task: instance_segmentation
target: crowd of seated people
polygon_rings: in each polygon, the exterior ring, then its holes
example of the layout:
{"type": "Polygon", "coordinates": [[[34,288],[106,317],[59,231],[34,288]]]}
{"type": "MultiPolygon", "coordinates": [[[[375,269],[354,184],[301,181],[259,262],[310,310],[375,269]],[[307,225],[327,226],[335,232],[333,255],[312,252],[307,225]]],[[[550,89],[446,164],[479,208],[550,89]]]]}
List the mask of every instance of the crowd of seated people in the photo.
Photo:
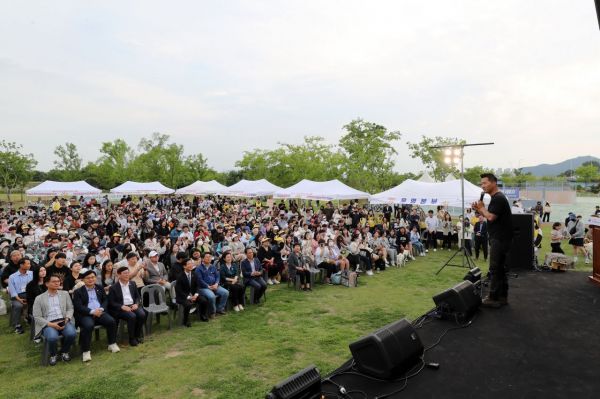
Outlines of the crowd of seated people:
{"type": "Polygon", "coordinates": [[[189,311],[195,309],[199,319],[206,321],[226,313],[229,305],[234,312],[244,312],[247,290],[252,292],[251,303],[260,303],[268,287],[291,277],[298,278],[302,291],[312,291],[311,273],[323,275],[323,283],[332,284],[333,274],[356,272],[371,276],[391,266],[401,266],[418,255],[425,256],[427,250],[454,246],[463,224],[455,225],[442,207],[426,216],[418,207],[385,206],[382,212],[374,212],[354,202],[334,207],[333,203],[282,201],[265,207],[265,201],[234,200],[217,197],[185,199],[180,197],[140,198],[123,197],[118,204],[111,204],[107,198],[75,201],[54,199],[49,207],[38,205],[25,208],[0,210],[1,279],[11,305],[11,324],[17,334],[24,334],[23,319],[34,324],[34,337],[51,341],[49,364],[54,365],[60,359],[67,361],[73,331],[79,327],[82,361],[91,361],[90,343],[93,329],[99,325],[107,330],[109,352],[118,352],[116,329],[119,322],[126,323],[131,348],[143,342],[143,327],[147,316],[141,296],[142,288],[151,285],[163,288],[170,306],[184,306],[183,325],[190,326],[189,311]],[[63,346],[59,354],[56,343],[62,334],[63,346]]]}

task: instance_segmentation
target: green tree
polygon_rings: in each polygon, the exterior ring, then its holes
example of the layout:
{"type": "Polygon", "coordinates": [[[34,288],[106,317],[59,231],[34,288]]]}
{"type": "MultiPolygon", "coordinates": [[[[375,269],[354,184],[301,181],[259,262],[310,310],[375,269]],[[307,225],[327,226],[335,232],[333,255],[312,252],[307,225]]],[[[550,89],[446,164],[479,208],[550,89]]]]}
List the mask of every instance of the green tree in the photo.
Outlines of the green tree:
{"type": "Polygon", "coordinates": [[[471,168],[466,168],[464,172],[464,176],[465,180],[466,180],[478,186],[479,186],[480,182],[480,175],[484,173],[494,173],[494,171],[490,168],[486,168],[482,166],[475,166],[471,168]]]}
{"type": "Polygon", "coordinates": [[[599,176],[599,167],[592,163],[587,163],[586,165],[582,165],[575,170],[575,174],[577,177],[577,181],[582,182],[592,182],[597,180],[599,176]]]}
{"type": "Polygon", "coordinates": [[[75,181],[81,179],[82,175],[82,159],[79,155],[77,147],[75,144],[67,142],[64,146],[60,145],[55,148],[54,153],[57,157],[54,161],[55,168],[60,180],[67,181],[75,181]]]}
{"type": "Polygon", "coordinates": [[[449,174],[459,175],[460,171],[455,165],[445,163],[445,149],[435,148],[432,147],[452,145],[463,144],[466,142],[457,138],[435,136],[437,137],[432,137],[422,136],[421,141],[414,143],[408,142],[408,146],[411,158],[419,158],[432,177],[437,181],[444,181],[449,174]]]}
{"type": "Polygon", "coordinates": [[[401,133],[397,131],[389,131],[383,126],[357,118],[343,127],[346,133],[340,140],[339,145],[345,157],[343,168],[344,180],[352,187],[373,193],[388,187],[394,175],[393,169],[394,163],[392,157],[397,154],[394,143],[401,138],[401,133]]]}
{"type": "Polygon", "coordinates": [[[89,178],[95,182],[100,187],[106,189],[112,188],[128,180],[130,173],[129,168],[131,160],[134,158],[134,152],[124,140],[117,139],[112,142],[103,142],[100,150],[101,156],[95,164],[86,166],[85,170],[89,173],[89,178]]]}
{"type": "Polygon", "coordinates": [[[23,188],[30,179],[37,163],[32,154],[26,154],[22,153],[22,145],[2,140],[0,143],[0,183],[6,191],[8,200],[10,201],[10,196],[14,189],[19,188],[23,188]]]}

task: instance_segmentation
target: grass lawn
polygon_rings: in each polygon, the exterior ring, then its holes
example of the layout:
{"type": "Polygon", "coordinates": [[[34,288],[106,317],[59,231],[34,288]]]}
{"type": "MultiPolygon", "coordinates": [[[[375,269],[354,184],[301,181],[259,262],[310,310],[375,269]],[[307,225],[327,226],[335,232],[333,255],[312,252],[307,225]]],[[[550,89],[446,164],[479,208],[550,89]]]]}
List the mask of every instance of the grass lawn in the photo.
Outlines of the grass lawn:
{"type": "MultiPolygon", "coordinates": [[[[433,307],[432,296],[462,279],[466,269],[448,267],[436,277],[435,273],[452,252],[438,251],[412,262],[402,269],[393,268],[372,277],[361,277],[359,287],[354,289],[338,286],[317,286],[312,293],[295,291],[284,284],[269,288],[267,304],[249,307],[240,314],[231,313],[207,323],[195,322],[192,328],[177,328],[167,331],[165,320],[143,344],[135,348],[123,347],[119,354],[107,353],[104,330],[99,342],[93,342],[91,363],[83,364],[78,354],[71,363],[44,368],[39,366],[40,348],[30,342],[26,334],[17,337],[9,328],[6,316],[0,317],[0,397],[5,398],[38,398],[43,395],[54,398],[113,398],[132,397],[155,398],[261,398],[277,382],[314,362],[324,375],[336,368],[350,357],[347,344],[379,327],[403,317],[414,319],[433,307]]],[[[545,239],[542,254],[549,249],[549,240],[545,239]]],[[[579,270],[591,270],[580,261],[579,270]]],[[[481,260],[478,265],[486,271],[488,266],[481,260]]],[[[549,238],[549,227],[545,226],[543,235],[549,238]]]]}

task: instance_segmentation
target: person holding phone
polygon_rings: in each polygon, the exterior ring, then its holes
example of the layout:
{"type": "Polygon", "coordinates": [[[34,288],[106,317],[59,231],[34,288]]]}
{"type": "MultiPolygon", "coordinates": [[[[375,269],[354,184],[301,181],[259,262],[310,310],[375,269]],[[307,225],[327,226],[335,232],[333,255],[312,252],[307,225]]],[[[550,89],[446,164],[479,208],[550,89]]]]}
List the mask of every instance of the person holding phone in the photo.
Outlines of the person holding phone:
{"type": "Polygon", "coordinates": [[[69,295],[66,291],[59,290],[61,283],[60,277],[56,275],[48,274],[45,279],[47,291],[36,297],[33,307],[32,313],[35,323],[35,336],[36,338],[43,334],[48,343],[50,356],[48,364],[52,366],[56,365],[58,357],[57,354],[57,342],[62,335],[63,337],[63,342],[60,355],[62,360],[66,362],[71,360],[69,352],[71,347],[75,340],[77,333],[74,325],[72,322],[74,310],[73,304],[69,295]]]}

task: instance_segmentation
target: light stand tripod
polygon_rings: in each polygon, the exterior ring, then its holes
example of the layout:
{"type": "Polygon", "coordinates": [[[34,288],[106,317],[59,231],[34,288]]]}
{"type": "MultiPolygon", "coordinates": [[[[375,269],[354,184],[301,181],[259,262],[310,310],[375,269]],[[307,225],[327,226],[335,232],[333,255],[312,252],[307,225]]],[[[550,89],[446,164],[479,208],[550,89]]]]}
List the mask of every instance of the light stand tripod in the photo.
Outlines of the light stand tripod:
{"type": "Polygon", "coordinates": [[[460,164],[461,196],[462,221],[463,225],[461,226],[460,233],[463,237],[459,237],[460,241],[460,247],[436,273],[437,276],[446,266],[451,266],[472,269],[476,266],[469,252],[465,246],[465,239],[466,233],[465,222],[465,215],[464,180],[464,147],[471,146],[476,146],[491,145],[495,143],[476,143],[468,144],[465,143],[461,144],[438,146],[429,147],[436,149],[445,149],[446,155],[445,162],[448,164],[460,164]],[[462,254],[461,264],[453,264],[452,261],[458,254],[462,254]],[[454,158],[450,157],[454,154],[454,158]]]}

